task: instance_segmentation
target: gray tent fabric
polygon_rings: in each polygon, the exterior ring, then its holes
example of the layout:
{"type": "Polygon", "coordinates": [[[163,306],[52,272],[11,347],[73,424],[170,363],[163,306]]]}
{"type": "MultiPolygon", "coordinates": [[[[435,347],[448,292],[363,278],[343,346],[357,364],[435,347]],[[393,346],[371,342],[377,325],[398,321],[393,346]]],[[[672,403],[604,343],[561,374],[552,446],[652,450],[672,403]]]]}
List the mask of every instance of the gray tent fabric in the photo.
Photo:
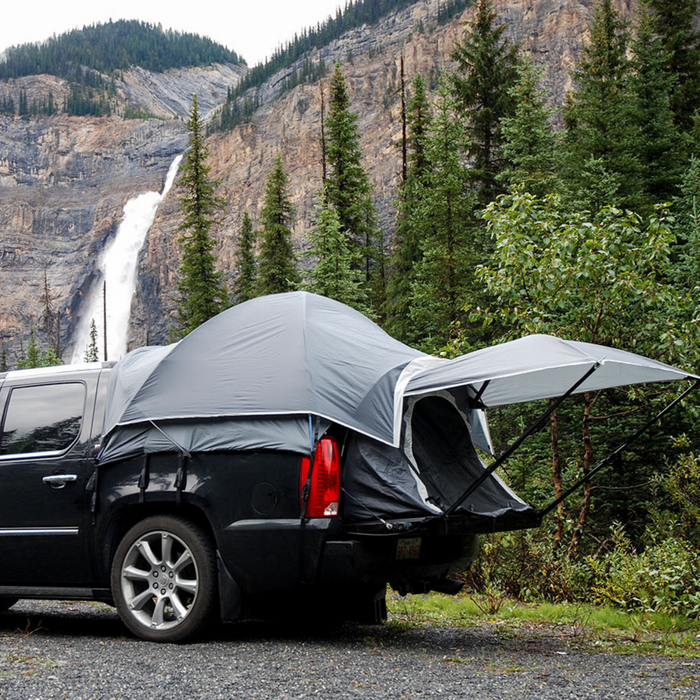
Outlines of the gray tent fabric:
{"type": "Polygon", "coordinates": [[[256,298],[221,313],[177,343],[166,347],[137,349],[116,364],[111,373],[103,435],[107,436],[100,461],[120,459],[170,443],[189,449],[266,448],[308,452],[312,431],[308,426],[309,417],[335,423],[393,447],[400,446],[405,397],[435,394],[451,388],[462,411],[469,414],[474,444],[488,450],[488,430],[480,412],[471,410],[470,399],[478,396],[486,407],[559,396],[567,391],[592,365],[600,366],[578,391],[585,391],[644,382],[670,381],[695,377],[687,372],[623,351],[545,336],[531,336],[449,360],[431,357],[392,338],[365,316],[341,303],[309,293],[295,292],[256,298]],[[239,421],[249,420],[251,439],[247,439],[239,421]]]}
{"type": "Polygon", "coordinates": [[[467,385],[487,408],[561,396],[575,384],[594,365],[600,366],[574,393],[579,393],[642,383],[665,382],[699,378],[692,374],[633,353],[593,344],[566,340],[546,335],[532,335],[461,356],[443,365],[427,369],[410,380],[405,392],[406,396],[415,395],[467,385]]]}
{"type": "Polygon", "coordinates": [[[296,415],[300,422],[310,415],[331,421],[389,443],[400,430],[402,389],[414,372],[446,361],[431,357],[397,341],[362,314],[338,302],[310,293],[298,292],[257,298],[229,309],[198,328],[180,342],[166,348],[146,348],[133,352],[116,364],[111,377],[104,428],[108,441],[100,460],[117,458],[126,454],[115,447],[121,438],[112,435],[117,427],[133,445],[133,432],[127,437],[123,427],[162,423],[233,418],[276,418],[285,421],[296,415]]]}
{"type": "MultiPolygon", "coordinates": [[[[311,450],[308,418],[303,416],[292,416],[275,418],[246,418],[194,420],[183,422],[172,422],[150,423],[124,426],[107,442],[99,457],[100,464],[118,461],[134,455],[184,451],[189,453],[242,450],[277,450],[308,454],[311,450]]],[[[324,420],[318,423],[318,434],[323,435],[329,427],[329,422],[324,420]]]]}
{"type": "MultiPolygon", "coordinates": [[[[433,395],[410,398],[404,415],[402,447],[395,448],[360,435],[350,439],[343,477],[343,488],[348,497],[345,501],[343,515],[347,522],[360,522],[379,517],[401,518],[442,515],[485,468],[472,443],[469,417],[460,410],[456,398],[447,391],[433,395]]],[[[516,517],[522,524],[524,516],[536,523],[536,511],[519,498],[500,478],[493,474],[457,511],[492,521],[498,520],[501,528],[508,529],[506,523],[516,517]]]]}

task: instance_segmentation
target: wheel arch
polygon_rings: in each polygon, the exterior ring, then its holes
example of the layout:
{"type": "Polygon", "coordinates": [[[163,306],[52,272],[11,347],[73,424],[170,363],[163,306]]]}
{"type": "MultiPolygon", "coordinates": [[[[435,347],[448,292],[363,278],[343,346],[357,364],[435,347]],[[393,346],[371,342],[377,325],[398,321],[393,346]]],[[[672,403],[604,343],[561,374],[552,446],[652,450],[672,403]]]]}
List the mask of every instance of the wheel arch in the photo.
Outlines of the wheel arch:
{"type": "Polygon", "coordinates": [[[181,517],[198,526],[210,539],[214,547],[218,551],[217,540],[214,533],[214,529],[204,510],[195,505],[187,503],[176,504],[172,500],[125,505],[114,510],[106,529],[101,559],[101,568],[108,577],[117,547],[127,532],[136,524],[149,517],[165,515],[181,517]]]}

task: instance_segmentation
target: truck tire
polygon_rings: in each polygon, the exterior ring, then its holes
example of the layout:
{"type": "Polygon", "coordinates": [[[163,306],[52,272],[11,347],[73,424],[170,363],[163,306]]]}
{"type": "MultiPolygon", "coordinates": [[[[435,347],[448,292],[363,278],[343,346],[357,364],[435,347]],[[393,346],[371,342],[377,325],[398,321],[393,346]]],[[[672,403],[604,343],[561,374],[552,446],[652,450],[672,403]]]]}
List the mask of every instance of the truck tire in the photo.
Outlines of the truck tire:
{"type": "Polygon", "coordinates": [[[201,635],[212,621],[217,607],[217,576],[215,550],[206,534],[197,526],[182,517],[164,515],[145,518],[129,530],[118,545],[112,564],[111,581],[112,594],[120,617],[129,630],[137,636],[147,640],[161,642],[182,642],[201,635]]]}

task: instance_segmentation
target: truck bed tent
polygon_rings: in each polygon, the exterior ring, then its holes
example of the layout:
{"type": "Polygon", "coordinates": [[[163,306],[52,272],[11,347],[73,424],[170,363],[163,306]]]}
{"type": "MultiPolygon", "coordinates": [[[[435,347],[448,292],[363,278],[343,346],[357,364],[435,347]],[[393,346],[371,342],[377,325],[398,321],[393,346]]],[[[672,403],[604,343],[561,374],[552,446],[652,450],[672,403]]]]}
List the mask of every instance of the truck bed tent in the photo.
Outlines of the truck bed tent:
{"type": "MultiPolygon", "coordinates": [[[[331,422],[347,427],[358,437],[354,445],[358,495],[374,479],[376,499],[386,478],[407,484],[398,490],[401,511],[441,512],[457,492],[484,467],[472,445],[489,450],[488,433],[481,408],[561,396],[588,372],[588,378],[574,390],[580,392],[639,383],[672,381],[697,378],[689,373],[631,353],[595,345],[536,335],[475,352],[450,360],[432,357],[398,342],[362,314],[338,302],[302,291],[261,297],[228,309],[172,346],[136,350],[117,363],[111,374],[104,428],[105,442],[98,461],[105,464],[150,452],[249,449],[276,449],[309,454],[314,440],[331,422]],[[447,421],[468,440],[452,452],[469,456],[461,461],[444,454],[438,459],[449,466],[437,470],[430,454],[444,448],[444,440],[435,438],[437,424],[447,421]],[[429,429],[430,414],[443,411],[444,417],[429,429]],[[364,472],[364,486],[357,481],[368,464],[375,473],[364,472]]],[[[529,508],[493,475],[481,489],[478,501],[464,503],[464,508],[497,512],[500,507],[518,511],[529,508]]],[[[380,505],[391,510],[390,497],[380,505]]]]}

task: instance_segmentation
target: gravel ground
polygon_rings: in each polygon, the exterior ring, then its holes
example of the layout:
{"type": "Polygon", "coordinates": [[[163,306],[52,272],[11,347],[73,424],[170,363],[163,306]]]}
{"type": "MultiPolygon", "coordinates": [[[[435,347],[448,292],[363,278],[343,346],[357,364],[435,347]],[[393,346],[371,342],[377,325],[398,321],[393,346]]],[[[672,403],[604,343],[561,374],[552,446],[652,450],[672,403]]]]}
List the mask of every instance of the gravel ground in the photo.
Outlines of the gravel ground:
{"type": "Polygon", "coordinates": [[[69,698],[73,700],[213,698],[471,698],[493,699],[510,698],[700,698],[700,660],[583,652],[571,647],[563,635],[486,627],[422,627],[410,629],[396,627],[346,626],[335,632],[312,632],[289,626],[253,623],[225,625],[204,642],[182,646],[152,644],[129,637],[112,609],[98,604],[63,602],[23,601],[0,617],[0,697],[4,700],[69,698]]]}

